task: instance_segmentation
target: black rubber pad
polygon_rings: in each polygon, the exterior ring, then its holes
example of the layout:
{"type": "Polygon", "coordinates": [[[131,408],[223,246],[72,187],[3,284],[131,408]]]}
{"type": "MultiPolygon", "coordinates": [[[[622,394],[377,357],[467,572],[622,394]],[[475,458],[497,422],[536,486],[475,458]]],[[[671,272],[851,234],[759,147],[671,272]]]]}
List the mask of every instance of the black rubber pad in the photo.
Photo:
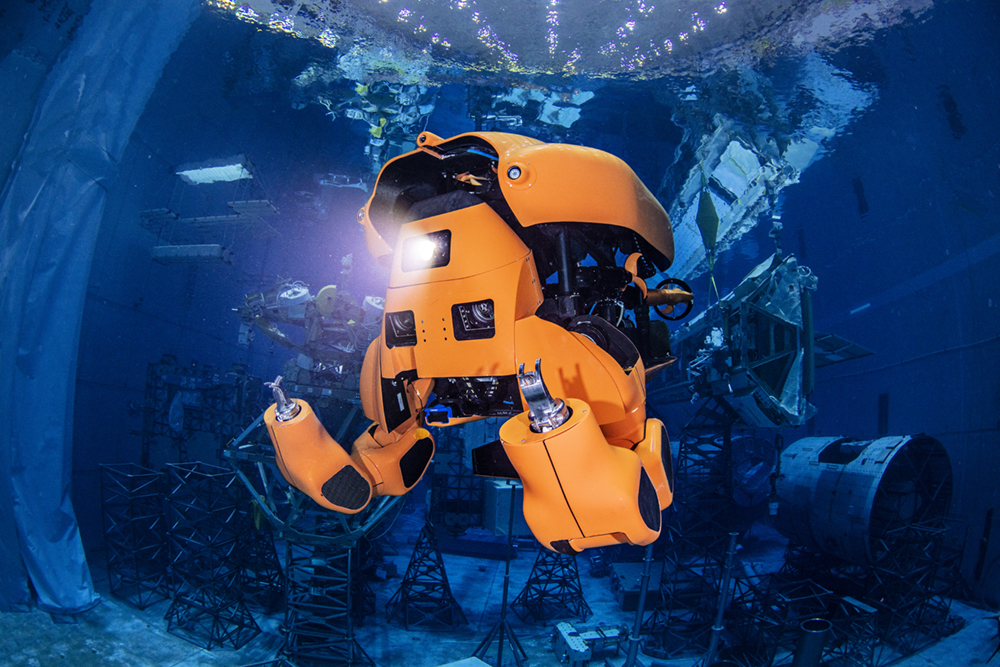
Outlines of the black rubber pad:
{"type": "Polygon", "coordinates": [[[350,466],[345,466],[332,477],[322,486],[321,493],[332,504],[351,510],[358,510],[365,506],[370,497],[371,487],[369,483],[357,470],[350,466]]]}
{"type": "Polygon", "coordinates": [[[381,385],[383,408],[385,419],[385,430],[390,433],[410,418],[411,414],[409,406],[406,399],[404,382],[390,378],[381,378],[381,385]]]}
{"type": "Polygon", "coordinates": [[[420,478],[432,458],[434,450],[433,441],[429,438],[421,438],[401,458],[399,464],[403,483],[408,488],[414,485],[420,478]]]}
{"type": "Polygon", "coordinates": [[[654,487],[645,469],[641,469],[641,473],[638,497],[638,507],[641,517],[648,528],[654,531],[660,531],[661,516],[658,498],[654,487]]]}

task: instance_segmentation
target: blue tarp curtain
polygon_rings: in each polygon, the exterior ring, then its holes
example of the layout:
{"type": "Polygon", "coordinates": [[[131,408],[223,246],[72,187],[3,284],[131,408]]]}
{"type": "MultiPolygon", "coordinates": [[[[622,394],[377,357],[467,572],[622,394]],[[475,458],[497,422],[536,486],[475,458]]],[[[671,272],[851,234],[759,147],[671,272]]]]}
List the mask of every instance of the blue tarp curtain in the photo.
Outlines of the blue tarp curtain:
{"type": "Polygon", "coordinates": [[[105,204],[107,189],[118,175],[118,165],[133,129],[169,58],[201,8],[198,0],[97,0],[71,43],[49,74],[11,174],[0,197],[0,489],[0,612],[29,609],[34,591],[38,608],[55,613],[77,613],[97,603],[70,497],[74,388],[79,334],[94,247],[105,204]]]}

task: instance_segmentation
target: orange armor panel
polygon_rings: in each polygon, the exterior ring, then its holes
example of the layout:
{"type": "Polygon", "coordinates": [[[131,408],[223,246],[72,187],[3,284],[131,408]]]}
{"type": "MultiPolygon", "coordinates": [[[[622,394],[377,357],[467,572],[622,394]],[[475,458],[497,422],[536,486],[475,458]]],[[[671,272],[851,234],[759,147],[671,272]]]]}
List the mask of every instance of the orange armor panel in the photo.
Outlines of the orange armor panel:
{"type": "Polygon", "coordinates": [[[372,480],[374,496],[392,495],[397,496],[405,494],[419,482],[426,470],[435,450],[433,438],[427,429],[417,428],[408,430],[396,439],[374,425],[365,431],[354,441],[351,457],[354,462],[364,468],[372,480]],[[380,444],[379,440],[386,440],[388,444],[380,444]]]}
{"type": "Polygon", "coordinates": [[[536,433],[531,430],[528,415],[523,413],[508,420],[500,429],[500,437],[508,457],[520,475],[524,488],[524,513],[526,521],[537,539],[548,548],[564,552],[582,550],[583,544],[574,542],[584,538],[588,547],[603,546],[624,542],[642,545],[649,544],[658,537],[660,528],[660,509],[656,491],[637,454],[608,444],[601,431],[593,412],[586,402],[570,398],[565,401],[571,412],[569,419],[559,427],[546,433],[536,433]]]}
{"type": "Polygon", "coordinates": [[[509,227],[487,205],[483,204],[406,224],[399,231],[399,248],[405,248],[407,241],[441,230],[450,231],[451,260],[444,266],[408,272],[402,269],[402,249],[395,253],[385,304],[386,314],[409,309],[413,312],[417,337],[415,346],[389,348],[383,344],[381,377],[393,377],[402,370],[415,369],[421,378],[511,375],[518,371],[513,358],[515,320],[534,312],[543,299],[530,251],[509,227]],[[495,331],[491,337],[474,340],[456,340],[452,308],[455,304],[481,301],[492,299],[495,331]],[[385,361],[391,358],[394,363],[389,370],[385,361]],[[414,364],[407,367],[407,361],[411,356],[414,364]]]}
{"type": "MultiPolygon", "coordinates": [[[[515,365],[525,364],[529,369],[534,366],[535,359],[544,359],[546,366],[546,383],[553,396],[579,398],[587,401],[601,426],[624,421],[630,413],[642,406],[645,397],[644,390],[640,391],[641,383],[637,384],[614,360],[610,355],[585,336],[570,332],[554,323],[532,316],[516,323],[515,365]]],[[[641,421],[646,417],[643,409],[641,421]]]]}
{"type": "Polygon", "coordinates": [[[421,152],[436,157],[435,147],[444,149],[455,142],[474,137],[491,145],[498,155],[497,175],[506,202],[522,227],[563,222],[604,224],[631,230],[648,242],[658,256],[650,257],[661,271],[668,268],[674,257],[673,235],[669,217],[661,205],[625,162],[605,151],[567,144],[546,144],[524,136],[491,132],[468,133],[445,139],[425,131],[417,139],[418,150],[398,156],[384,165],[379,180],[368,203],[359,212],[359,221],[365,229],[366,242],[372,255],[384,263],[389,251],[399,245],[395,235],[401,221],[387,220],[381,210],[373,226],[371,204],[380,194],[379,187],[393,189],[392,177],[384,186],[382,176],[402,168],[412,156],[421,152]],[[375,227],[384,231],[384,236],[375,227]]]}
{"type": "Polygon", "coordinates": [[[300,409],[297,415],[288,421],[277,421],[275,414],[275,405],[271,405],[265,412],[264,420],[274,447],[277,466],[287,481],[325,508],[353,515],[366,506],[372,495],[371,482],[363,467],[353,462],[348,454],[327,432],[307,402],[297,399],[293,399],[300,409]]]}

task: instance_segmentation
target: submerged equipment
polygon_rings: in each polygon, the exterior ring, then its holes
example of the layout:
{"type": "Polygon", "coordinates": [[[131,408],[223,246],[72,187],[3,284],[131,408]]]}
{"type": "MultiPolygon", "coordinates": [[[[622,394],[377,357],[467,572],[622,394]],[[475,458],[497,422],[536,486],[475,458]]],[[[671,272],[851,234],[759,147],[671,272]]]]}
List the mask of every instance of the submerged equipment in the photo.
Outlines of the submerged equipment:
{"type": "Polygon", "coordinates": [[[670,267],[674,252],[671,223],[662,206],[622,160],[602,151],[577,146],[547,144],[518,135],[476,132],[445,139],[424,131],[417,137],[417,149],[389,161],[382,169],[370,199],[358,216],[371,255],[391,269],[381,332],[368,349],[359,379],[362,407],[372,423],[347,451],[328,434],[306,402],[295,398],[296,413],[280,401],[264,414],[282,475],[321,506],[344,513],[358,513],[376,496],[405,494],[419,482],[435,453],[434,440],[425,425],[450,426],[488,417],[505,417],[499,440],[472,452],[475,474],[520,479],[524,487],[524,516],[529,527],[545,548],[567,554],[619,543],[649,545],[660,535],[661,512],[673,501],[669,442],[663,423],[645,414],[646,371],[671,361],[667,323],[649,318],[651,307],[673,320],[690,312],[693,297],[687,285],[676,280],[648,289],[644,280],[670,267]]]}

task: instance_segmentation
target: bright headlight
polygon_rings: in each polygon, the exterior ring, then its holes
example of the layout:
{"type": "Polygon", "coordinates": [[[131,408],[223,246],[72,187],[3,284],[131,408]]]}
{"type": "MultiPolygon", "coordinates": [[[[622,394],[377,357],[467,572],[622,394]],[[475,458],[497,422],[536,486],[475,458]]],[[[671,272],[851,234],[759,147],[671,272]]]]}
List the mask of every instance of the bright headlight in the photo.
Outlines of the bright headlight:
{"type": "Polygon", "coordinates": [[[441,267],[447,265],[450,260],[450,248],[451,234],[450,230],[441,230],[422,235],[409,238],[404,242],[402,252],[401,267],[403,271],[415,271],[441,267]]]}

